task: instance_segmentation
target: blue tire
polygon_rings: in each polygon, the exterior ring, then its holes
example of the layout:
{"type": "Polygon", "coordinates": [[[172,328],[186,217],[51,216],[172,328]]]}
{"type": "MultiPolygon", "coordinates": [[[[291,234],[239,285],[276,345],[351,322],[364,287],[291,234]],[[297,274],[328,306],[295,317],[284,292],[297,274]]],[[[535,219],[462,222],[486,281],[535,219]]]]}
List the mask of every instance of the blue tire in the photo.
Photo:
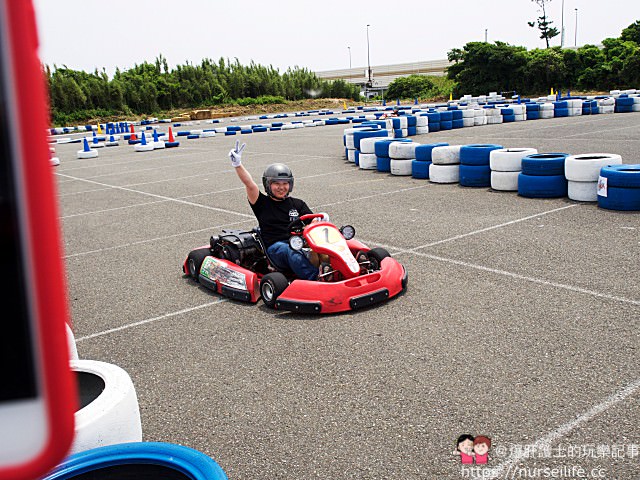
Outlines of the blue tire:
{"type": "Polygon", "coordinates": [[[353,135],[354,145],[357,150],[361,149],[360,148],[360,140],[364,138],[379,137],[387,137],[389,133],[386,129],[379,129],[375,130],[368,128],[366,128],[358,131],[355,131],[353,135]]]}
{"type": "Polygon", "coordinates": [[[236,131],[234,130],[230,131],[229,130],[225,131],[225,136],[227,136],[236,135],[236,131]]]}
{"type": "Polygon", "coordinates": [[[527,103],[525,106],[528,115],[529,113],[530,112],[536,112],[540,111],[540,104],[536,103],[527,103]]]}
{"type": "Polygon", "coordinates": [[[190,135],[190,131],[178,131],[180,132],[176,132],[176,136],[186,136],[190,135]]]}
{"type": "Polygon", "coordinates": [[[461,164],[459,172],[460,173],[459,184],[466,187],[490,187],[491,183],[491,170],[489,165],[467,165],[461,164]]]}
{"type": "Polygon", "coordinates": [[[197,134],[189,134],[191,135],[187,135],[187,139],[198,139],[201,137],[197,134]]]}
{"type": "Polygon", "coordinates": [[[503,123],[508,123],[515,122],[516,120],[515,115],[504,115],[503,113],[503,123]]]}
{"type": "Polygon", "coordinates": [[[407,115],[407,122],[408,128],[415,127],[417,126],[417,118],[413,115],[407,115]]]}
{"type": "Polygon", "coordinates": [[[616,114],[617,113],[629,113],[633,111],[632,108],[633,108],[632,105],[616,105],[614,110],[616,114]]]}
{"type": "Polygon", "coordinates": [[[452,110],[452,120],[454,121],[463,119],[463,111],[461,110],[452,110]]]}
{"type": "Polygon", "coordinates": [[[83,478],[90,478],[96,480],[106,480],[116,478],[165,478],[191,480],[228,480],[226,474],[216,462],[205,454],[191,448],[174,444],[155,442],[136,442],[100,447],[77,453],[68,457],[42,480],[67,480],[83,478]]]}
{"type": "Polygon", "coordinates": [[[640,164],[634,164],[632,165],[627,164],[613,165],[602,167],[599,175],[607,178],[607,183],[609,187],[634,188],[640,188],[640,164]]]}
{"type": "Polygon", "coordinates": [[[428,126],[429,132],[437,132],[441,130],[440,126],[440,122],[436,122],[438,123],[429,123],[428,126]]]}
{"type": "Polygon", "coordinates": [[[515,115],[515,113],[513,109],[511,108],[505,108],[501,109],[502,116],[511,115],[515,115]]]}
{"type": "Polygon", "coordinates": [[[431,164],[431,162],[414,160],[412,162],[412,177],[418,179],[429,179],[429,167],[431,164]]]}
{"type": "Polygon", "coordinates": [[[451,130],[453,127],[453,121],[441,121],[440,124],[440,130],[451,130]]]}
{"type": "Polygon", "coordinates": [[[460,163],[464,165],[481,166],[488,166],[490,163],[490,153],[491,151],[504,148],[503,146],[495,144],[468,144],[470,145],[465,145],[460,148],[460,163]]]}
{"type": "Polygon", "coordinates": [[[359,166],[359,158],[360,152],[359,150],[355,150],[354,153],[354,162],[356,166],[359,166]]]}
{"type": "Polygon", "coordinates": [[[554,117],[558,118],[559,117],[568,117],[569,115],[569,113],[568,108],[555,108],[554,111],[554,117]]]}
{"type": "Polygon", "coordinates": [[[449,122],[453,121],[453,112],[451,111],[441,111],[440,113],[439,111],[440,117],[440,122],[449,122]]]}
{"type": "Polygon", "coordinates": [[[635,188],[613,187],[609,185],[607,188],[607,195],[606,197],[598,195],[597,199],[599,207],[610,210],[631,211],[640,211],[640,188],[635,188]]]}
{"type": "Polygon", "coordinates": [[[456,119],[452,121],[452,128],[455,129],[462,128],[464,127],[464,123],[462,119],[456,119]]]}
{"type": "Polygon", "coordinates": [[[635,100],[631,97],[620,97],[615,100],[615,105],[618,106],[633,106],[635,100]]]}
{"type": "Polygon", "coordinates": [[[417,135],[417,127],[413,126],[409,126],[407,130],[408,134],[408,136],[413,136],[417,135]]]}
{"type": "Polygon", "coordinates": [[[568,184],[564,175],[542,176],[536,176],[520,173],[518,177],[518,195],[529,198],[558,198],[567,196],[568,184]]]}
{"type": "Polygon", "coordinates": [[[166,142],[165,143],[165,148],[174,148],[179,146],[181,144],[177,141],[170,142],[168,141],[166,142]]]}
{"type": "Polygon", "coordinates": [[[554,108],[554,110],[559,109],[568,109],[568,102],[566,101],[555,101],[553,102],[554,108]]]}
{"type": "Polygon", "coordinates": [[[439,124],[441,120],[441,116],[439,112],[431,112],[426,114],[428,121],[428,125],[431,130],[431,125],[435,123],[439,124]]]}
{"type": "Polygon", "coordinates": [[[383,157],[377,156],[376,161],[377,166],[377,170],[380,172],[389,172],[391,171],[390,164],[390,158],[388,157],[383,157]]]}
{"type": "Polygon", "coordinates": [[[535,120],[540,119],[540,112],[538,111],[532,110],[534,111],[527,111],[527,120],[535,120]]]}
{"type": "Polygon", "coordinates": [[[564,175],[564,166],[566,157],[570,155],[563,153],[539,153],[527,156],[523,158],[521,163],[522,169],[522,173],[526,175],[537,176],[547,176],[564,175]]]}
{"type": "Polygon", "coordinates": [[[427,162],[431,162],[432,158],[431,157],[433,148],[441,146],[447,146],[450,144],[440,142],[442,143],[426,144],[418,145],[415,150],[415,159],[420,161],[427,162]]]}

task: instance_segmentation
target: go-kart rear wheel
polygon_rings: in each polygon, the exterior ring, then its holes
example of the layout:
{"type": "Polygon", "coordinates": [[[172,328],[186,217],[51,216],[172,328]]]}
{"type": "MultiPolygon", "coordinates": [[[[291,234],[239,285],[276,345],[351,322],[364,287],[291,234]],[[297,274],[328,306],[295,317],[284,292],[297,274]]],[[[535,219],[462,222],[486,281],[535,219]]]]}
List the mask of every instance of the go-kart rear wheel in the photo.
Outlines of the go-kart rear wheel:
{"type": "Polygon", "coordinates": [[[367,252],[367,254],[371,263],[371,269],[375,271],[380,269],[381,261],[385,258],[390,257],[389,252],[383,248],[378,247],[372,249],[367,252]]]}
{"type": "Polygon", "coordinates": [[[274,308],[277,299],[289,285],[287,278],[281,272],[273,272],[262,277],[260,284],[260,292],[264,302],[269,307],[274,308]]]}
{"type": "Polygon", "coordinates": [[[188,273],[195,281],[199,281],[199,275],[202,264],[207,256],[211,255],[210,248],[201,248],[193,251],[189,253],[187,261],[188,273]]]}

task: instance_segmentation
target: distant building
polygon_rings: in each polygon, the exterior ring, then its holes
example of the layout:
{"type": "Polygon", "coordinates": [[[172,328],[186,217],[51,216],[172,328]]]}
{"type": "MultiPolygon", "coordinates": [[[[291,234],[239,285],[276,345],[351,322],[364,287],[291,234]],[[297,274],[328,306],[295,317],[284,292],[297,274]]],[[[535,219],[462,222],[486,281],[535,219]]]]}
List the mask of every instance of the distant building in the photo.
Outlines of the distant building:
{"type": "Polygon", "coordinates": [[[333,70],[319,72],[315,72],[317,77],[326,80],[336,80],[341,79],[354,84],[360,85],[362,94],[371,97],[382,94],[388,87],[391,82],[397,78],[415,74],[435,76],[444,76],[446,73],[446,68],[452,64],[447,59],[430,61],[376,66],[371,66],[371,82],[369,82],[367,67],[358,67],[349,69],[333,70]]]}

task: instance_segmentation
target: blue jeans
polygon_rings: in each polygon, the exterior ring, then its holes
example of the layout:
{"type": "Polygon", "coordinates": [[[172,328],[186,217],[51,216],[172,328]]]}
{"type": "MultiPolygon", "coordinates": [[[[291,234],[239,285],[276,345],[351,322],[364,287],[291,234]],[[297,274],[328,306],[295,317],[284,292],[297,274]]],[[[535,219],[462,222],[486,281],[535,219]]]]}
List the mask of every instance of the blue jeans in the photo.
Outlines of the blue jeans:
{"type": "Polygon", "coordinates": [[[302,252],[291,249],[287,241],[278,241],[267,248],[267,252],[270,258],[277,268],[282,269],[291,269],[298,278],[308,280],[315,280],[318,275],[318,268],[312,264],[302,252]]]}

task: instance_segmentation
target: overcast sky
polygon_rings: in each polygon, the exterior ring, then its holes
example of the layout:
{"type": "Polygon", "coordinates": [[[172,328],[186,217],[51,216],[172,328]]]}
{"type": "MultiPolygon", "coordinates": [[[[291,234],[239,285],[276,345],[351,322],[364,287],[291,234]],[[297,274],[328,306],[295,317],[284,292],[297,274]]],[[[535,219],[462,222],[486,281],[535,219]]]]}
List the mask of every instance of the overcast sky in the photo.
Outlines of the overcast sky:
{"type": "MultiPolygon", "coordinates": [[[[501,41],[530,48],[542,48],[546,45],[539,37],[539,31],[526,25],[539,15],[537,4],[529,0],[423,0],[381,1],[329,0],[317,1],[295,0],[170,0],[34,0],[39,25],[41,58],[47,64],[92,72],[96,67],[112,75],[116,67],[123,70],[145,61],[153,62],[159,54],[164,54],[171,67],[188,62],[198,63],[204,58],[238,58],[243,65],[253,61],[278,68],[282,74],[288,67],[300,66],[316,71],[348,68],[350,63],[354,68],[367,66],[367,23],[371,66],[399,63],[444,59],[450,49],[463,47],[469,41],[484,41],[486,29],[489,42],[501,41]]],[[[547,3],[547,15],[560,30],[564,2],[565,46],[573,46],[576,39],[576,7],[577,11],[577,45],[596,44],[606,37],[618,37],[622,29],[640,19],[640,0],[553,0],[547,3]]],[[[551,41],[553,45],[560,45],[559,35],[551,41]]]]}

